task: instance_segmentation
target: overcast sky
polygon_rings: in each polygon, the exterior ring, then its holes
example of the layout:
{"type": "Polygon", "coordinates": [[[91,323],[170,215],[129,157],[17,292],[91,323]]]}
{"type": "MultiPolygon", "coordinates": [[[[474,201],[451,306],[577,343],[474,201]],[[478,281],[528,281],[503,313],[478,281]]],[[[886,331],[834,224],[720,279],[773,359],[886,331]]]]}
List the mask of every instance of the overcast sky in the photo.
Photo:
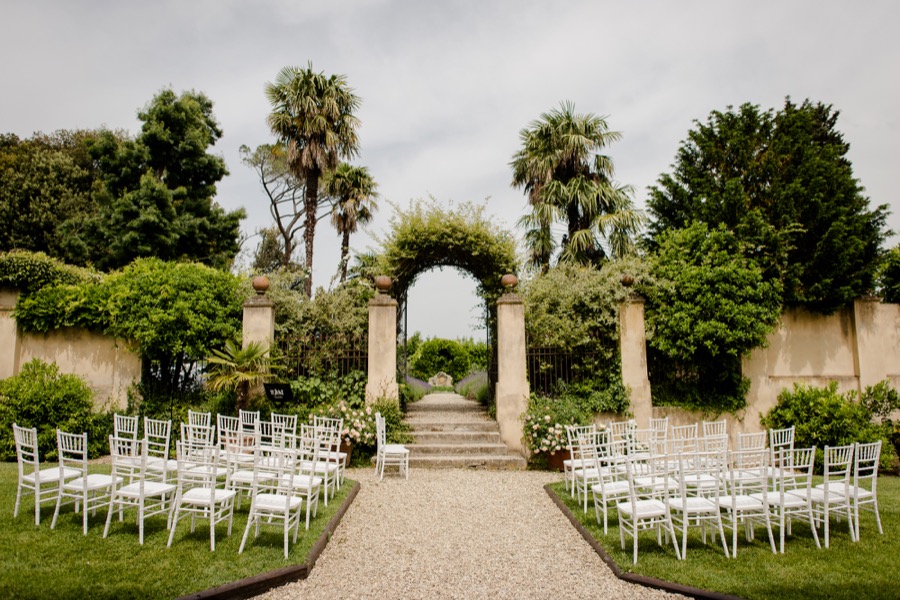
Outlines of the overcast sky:
{"type": "MultiPolygon", "coordinates": [[[[895,190],[900,189],[898,110],[900,106],[900,4],[896,0],[859,2],[759,0],[752,2],[658,0],[637,2],[444,0],[287,1],[209,0],[140,1],[0,0],[0,131],[27,137],[36,131],[105,127],[139,131],[136,113],[162,88],[202,91],[211,98],[224,135],[212,151],[224,156],[231,174],[219,184],[217,200],[228,210],[243,206],[249,215],[242,228],[248,235],[269,224],[268,203],[252,171],[240,163],[238,148],[274,141],[264,121],[269,110],[263,89],[285,65],[312,66],[319,72],[344,74],[361,99],[361,156],[353,163],[367,166],[378,183],[382,208],[370,230],[383,233],[391,212],[389,201],[403,205],[430,195],[440,202],[485,202],[492,219],[511,230],[527,208],[523,192],[511,189],[509,161],[518,148],[520,129],[564,100],[574,101],[577,111],[601,114],[624,139],[609,148],[619,182],[634,185],[636,203],[643,208],[647,187],[669,168],[694,119],[705,120],[711,111],[750,102],[769,108],[781,108],[785,97],[829,103],[841,112],[838,126],[851,146],[849,158],[873,205],[892,204],[889,225],[900,232],[900,203],[895,204],[895,190]]],[[[424,274],[411,291],[409,330],[440,337],[476,336],[481,313],[473,281],[451,269],[424,274]]],[[[317,230],[314,282],[328,286],[339,257],[339,237],[324,220],[317,230]]],[[[372,242],[365,233],[351,239],[353,248],[364,251],[372,242]]]]}

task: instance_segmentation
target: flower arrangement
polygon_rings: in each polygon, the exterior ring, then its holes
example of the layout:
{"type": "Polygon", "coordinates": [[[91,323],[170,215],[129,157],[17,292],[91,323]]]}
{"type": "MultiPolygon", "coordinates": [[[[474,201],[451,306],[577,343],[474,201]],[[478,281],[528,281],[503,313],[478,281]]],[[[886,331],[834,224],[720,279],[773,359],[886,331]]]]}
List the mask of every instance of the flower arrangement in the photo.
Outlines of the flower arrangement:
{"type": "Polygon", "coordinates": [[[567,448],[568,442],[565,427],[569,425],[585,425],[591,422],[592,416],[574,402],[566,398],[555,399],[540,395],[532,394],[526,412],[523,417],[523,441],[532,454],[547,453],[551,454],[567,448]]]}
{"type": "Polygon", "coordinates": [[[315,416],[343,419],[342,441],[346,443],[363,446],[376,446],[376,434],[375,413],[370,406],[355,408],[342,401],[336,404],[318,408],[309,415],[309,423],[313,422],[315,416]]]}

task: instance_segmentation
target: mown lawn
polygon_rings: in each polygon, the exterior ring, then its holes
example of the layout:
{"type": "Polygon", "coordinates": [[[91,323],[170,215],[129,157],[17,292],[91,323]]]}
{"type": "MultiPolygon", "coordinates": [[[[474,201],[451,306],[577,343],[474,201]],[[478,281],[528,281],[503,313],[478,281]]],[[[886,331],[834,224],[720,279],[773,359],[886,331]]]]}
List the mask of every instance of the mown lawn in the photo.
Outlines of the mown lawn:
{"type": "MultiPolygon", "coordinates": [[[[793,535],[786,539],[785,554],[772,555],[764,527],[756,528],[755,540],[747,542],[741,530],[738,540],[738,553],[736,559],[726,559],[719,539],[711,540],[708,546],[704,545],[698,531],[689,536],[686,561],[677,561],[672,545],[658,546],[654,532],[640,533],[638,564],[633,566],[631,539],[626,537],[626,550],[621,550],[615,510],[610,510],[609,535],[603,536],[602,526],[597,524],[591,504],[587,515],[567,493],[562,482],[550,487],[595,538],[622,570],[712,591],[740,596],[749,600],[778,599],[849,599],[900,599],[900,477],[883,476],[879,478],[878,499],[884,534],[879,536],[873,513],[864,511],[861,521],[861,542],[851,543],[847,522],[832,521],[830,549],[817,549],[808,524],[794,523],[793,535]]],[[[778,546],[778,531],[776,526],[772,531],[778,546]]]]}
{"type": "MultiPolygon", "coordinates": [[[[164,516],[153,517],[145,523],[145,545],[139,546],[135,511],[126,511],[124,524],[114,518],[108,539],[101,538],[107,514],[99,512],[90,519],[88,536],[82,535],[80,514],[74,515],[72,505],[64,509],[54,531],[50,527],[54,506],[49,503],[43,506],[40,526],[34,526],[33,498],[24,497],[17,520],[13,517],[17,481],[16,464],[0,462],[0,598],[95,598],[173,598],[291,565],[304,563],[312,547],[355,483],[348,479],[327,508],[320,500],[317,518],[313,520],[309,531],[305,531],[302,522],[297,544],[291,544],[288,560],[283,557],[283,538],[279,527],[262,528],[258,539],[253,543],[252,532],[242,555],[237,553],[246,522],[249,500],[245,498],[243,509],[235,512],[232,536],[226,537],[227,525],[217,526],[216,552],[209,552],[209,522],[199,522],[194,533],[190,533],[189,519],[180,522],[171,548],[166,547],[168,535],[164,516]]],[[[96,466],[98,472],[108,472],[108,467],[96,466]]]]}

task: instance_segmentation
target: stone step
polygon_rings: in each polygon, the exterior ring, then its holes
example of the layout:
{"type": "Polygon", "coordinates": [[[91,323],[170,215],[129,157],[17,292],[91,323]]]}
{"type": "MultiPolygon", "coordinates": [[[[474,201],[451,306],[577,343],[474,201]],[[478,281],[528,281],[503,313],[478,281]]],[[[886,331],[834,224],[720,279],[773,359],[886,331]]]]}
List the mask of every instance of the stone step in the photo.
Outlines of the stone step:
{"type": "Polygon", "coordinates": [[[407,414],[413,415],[417,414],[441,412],[442,413],[469,413],[483,415],[488,415],[484,406],[477,402],[464,400],[460,402],[432,403],[427,404],[420,402],[410,404],[407,409],[407,414]]]}
{"type": "Polygon", "coordinates": [[[410,456],[429,455],[451,455],[466,454],[485,455],[506,454],[510,451],[504,443],[475,443],[465,444],[413,443],[411,444],[403,444],[410,450],[410,456]]]}
{"type": "Polygon", "coordinates": [[[424,431],[414,430],[410,432],[417,444],[456,444],[460,445],[471,444],[503,444],[498,431],[468,431],[464,430],[450,431],[424,431]]]}
{"type": "Polygon", "coordinates": [[[446,468],[462,468],[504,470],[518,470],[525,469],[527,464],[524,458],[516,454],[496,455],[422,455],[414,456],[410,454],[410,469],[421,468],[437,469],[446,468]]]}
{"type": "Polygon", "coordinates": [[[447,420],[435,419],[430,418],[407,418],[405,422],[408,424],[413,432],[485,432],[500,431],[496,422],[488,419],[471,419],[447,420]]]}

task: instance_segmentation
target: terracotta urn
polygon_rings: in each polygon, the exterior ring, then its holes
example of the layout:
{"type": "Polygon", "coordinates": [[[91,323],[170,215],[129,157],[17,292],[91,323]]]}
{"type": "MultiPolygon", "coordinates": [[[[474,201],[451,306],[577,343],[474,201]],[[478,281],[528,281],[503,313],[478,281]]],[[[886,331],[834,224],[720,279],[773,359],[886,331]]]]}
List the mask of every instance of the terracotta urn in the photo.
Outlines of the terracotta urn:
{"type": "Polygon", "coordinates": [[[374,278],[374,282],[375,286],[379,293],[386,294],[392,285],[392,281],[390,277],[385,275],[379,275],[374,278]]]}
{"type": "Polygon", "coordinates": [[[252,279],[252,288],[256,291],[257,295],[264,295],[269,287],[269,281],[267,277],[263,276],[257,276],[252,279]]]}

